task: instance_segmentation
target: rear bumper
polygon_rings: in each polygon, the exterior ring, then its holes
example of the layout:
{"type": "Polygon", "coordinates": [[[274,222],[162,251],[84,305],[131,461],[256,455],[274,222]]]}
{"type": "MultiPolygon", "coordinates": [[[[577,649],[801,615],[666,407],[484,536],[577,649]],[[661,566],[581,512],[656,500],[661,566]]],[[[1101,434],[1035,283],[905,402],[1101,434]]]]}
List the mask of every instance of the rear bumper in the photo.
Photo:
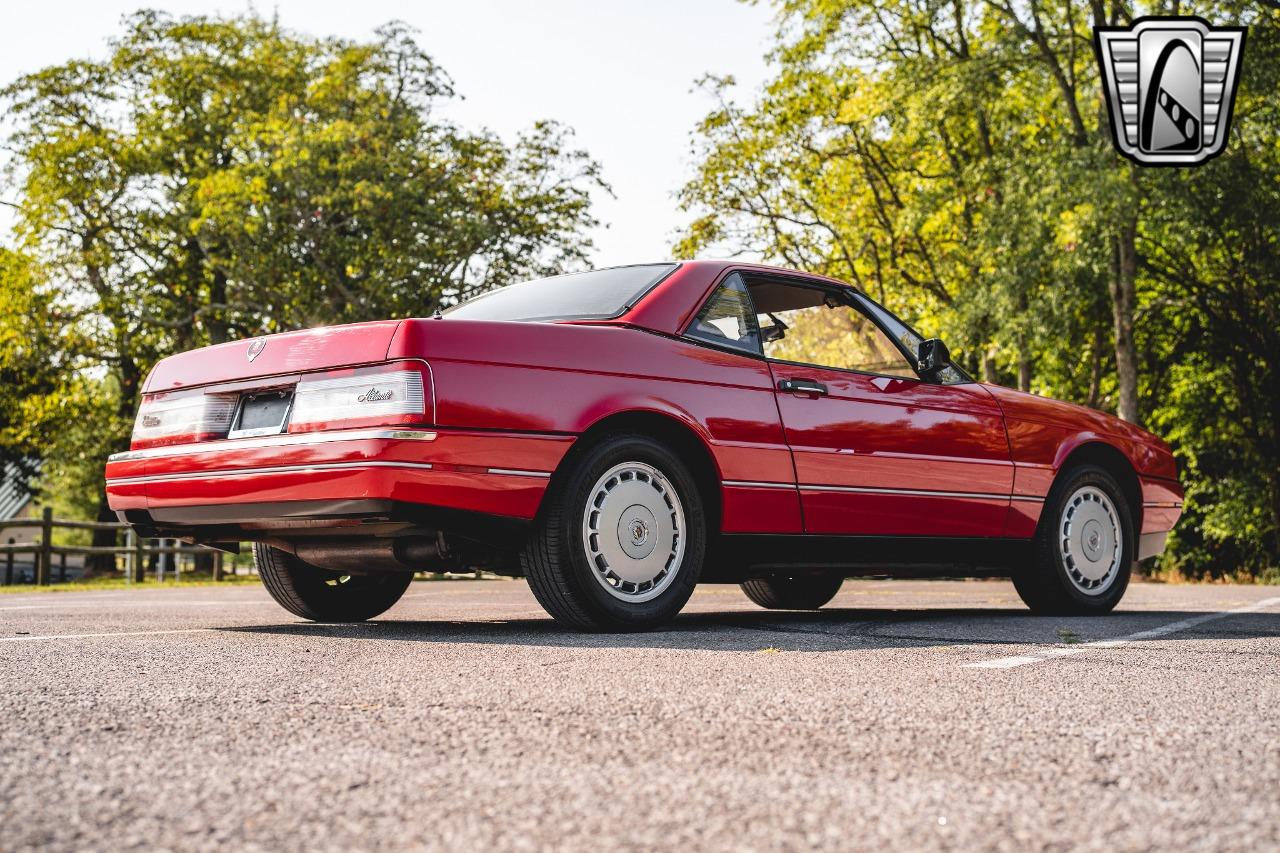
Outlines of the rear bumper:
{"type": "Polygon", "coordinates": [[[528,520],[536,514],[551,475],[572,443],[572,436],[442,430],[364,429],[227,440],[135,451],[111,457],[106,469],[106,489],[110,508],[137,519],[143,510],[155,523],[167,518],[178,524],[184,508],[196,509],[213,524],[253,523],[264,505],[293,505],[292,517],[307,504],[327,507],[353,501],[377,501],[433,507],[528,520]]]}
{"type": "Polygon", "coordinates": [[[523,544],[529,523],[521,519],[378,499],[353,499],[175,506],[153,509],[130,509],[117,511],[118,517],[145,538],[177,538],[238,552],[238,544],[247,541],[261,541],[278,545],[323,539],[348,543],[386,536],[447,537],[448,549],[441,558],[446,562],[465,554],[474,565],[484,564],[498,571],[495,557],[510,555],[523,544]]]}
{"type": "Polygon", "coordinates": [[[121,520],[138,527],[152,527],[158,530],[174,530],[184,528],[212,528],[225,525],[247,528],[278,529],[293,526],[301,527],[313,521],[341,522],[346,521],[366,522],[371,521],[395,520],[404,515],[405,506],[389,500],[367,499],[348,500],[311,500],[241,504],[174,506],[148,510],[122,510],[117,513],[121,520]]]}

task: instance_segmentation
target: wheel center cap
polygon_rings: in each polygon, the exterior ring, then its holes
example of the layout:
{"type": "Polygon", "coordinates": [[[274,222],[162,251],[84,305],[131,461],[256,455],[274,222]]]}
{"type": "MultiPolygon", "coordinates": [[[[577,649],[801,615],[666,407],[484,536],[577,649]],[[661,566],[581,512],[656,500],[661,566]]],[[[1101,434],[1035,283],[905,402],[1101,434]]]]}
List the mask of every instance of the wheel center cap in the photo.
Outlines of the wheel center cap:
{"type": "Polygon", "coordinates": [[[1100,524],[1094,520],[1090,520],[1085,525],[1082,531],[1082,547],[1086,557],[1092,561],[1098,560],[1102,555],[1102,532],[1100,524]]]}
{"type": "Polygon", "coordinates": [[[641,560],[649,556],[656,547],[658,537],[654,535],[657,522],[652,512],[641,504],[632,504],[620,515],[617,534],[620,547],[632,559],[641,560]]]}

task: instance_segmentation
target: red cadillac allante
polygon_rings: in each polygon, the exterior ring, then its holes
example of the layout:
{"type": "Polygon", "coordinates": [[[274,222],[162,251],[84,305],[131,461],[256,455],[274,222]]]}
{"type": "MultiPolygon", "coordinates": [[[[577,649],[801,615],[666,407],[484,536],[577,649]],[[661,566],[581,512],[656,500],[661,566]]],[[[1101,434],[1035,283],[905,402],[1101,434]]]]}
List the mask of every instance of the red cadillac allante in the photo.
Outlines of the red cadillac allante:
{"type": "Polygon", "coordinates": [[[715,260],[619,267],[515,284],[468,301],[436,317],[319,328],[210,347],[161,360],[147,379],[130,450],[110,457],[106,470],[109,504],[142,535],[175,537],[232,551],[249,541],[267,590],[288,611],[311,620],[368,620],[398,601],[415,571],[479,566],[527,579],[540,604],[560,622],[583,629],[642,629],[674,617],[699,582],[733,582],[766,608],[820,608],[850,575],[1006,575],[1035,612],[1104,613],[1123,597],[1134,561],[1157,554],[1181,511],[1182,495],[1169,447],[1146,431],[1096,411],[975,382],[951,361],[944,343],[923,337],[861,292],[839,281],[768,267],[715,260]]]}

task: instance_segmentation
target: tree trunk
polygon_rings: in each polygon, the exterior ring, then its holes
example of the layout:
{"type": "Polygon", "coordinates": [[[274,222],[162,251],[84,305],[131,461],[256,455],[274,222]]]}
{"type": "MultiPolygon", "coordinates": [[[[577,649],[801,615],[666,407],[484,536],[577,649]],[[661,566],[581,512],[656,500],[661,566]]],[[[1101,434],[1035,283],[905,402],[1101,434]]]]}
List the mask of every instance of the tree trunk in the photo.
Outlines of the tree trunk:
{"type": "Polygon", "coordinates": [[[1027,290],[1023,288],[1017,295],[1016,306],[1018,320],[1022,328],[1017,337],[1018,361],[1017,368],[1018,390],[1029,393],[1032,375],[1032,357],[1028,347],[1026,330],[1028,322],[1029,302],[1027,290]]]}
{"type": "Polygon", "coordinates": [[[210,291],[210,300],[211,306],[205,322],[210,344],[220,344],[229,340],[229,333],[225,305],[227,298],[227,279],[225,273],[220,269],[214,268],[210,291]]]}
{"type": "Polygon", "coordinates": [[[1134,314],[1136,298],[1137,253],[1136,248],[1136,220],[1130,217],[1121,228],[1115,240],[1112,269],[1109,285],[1112,306],[1117,376],[1119,390],[1118,415],[1124,420],[1140,425],[1138,402],[1138,369],[1136,347],[1134,336],[1134,314]]]}
{"type": "Polygon", "coordinates": [[[994,347],[988,347],[984,352],[981,364],[982,370],[982,381],[988,384],[997,384],[998,380],[998,376],[995,358],[996,353],[994,347]]]}
{"type": "MultiPolygon", "coordinates": [[[[1270,396],[1271,404],[1270,458],[1272,462],[1270,466],[1271,508],[1273,528],[1273,547],[1270,555],[1274,565],[1280,565],[1280,471],[1275,463],[1280,460],[1280,388],[1276,388],[1270,396]]],[[[1273,382],[1269,385],[1274,389],[1277,383],[1273,382]]]]}
{"type": "Polygon", "coordinates": [[[1101,399],[1101,382],[1103,371],[1103,358],[1105,343],[1104,326],[1100,323],[1095,329],[1093,344],[1091,350],[1091,357],[1090,380],[1087,396],[1087,405],[1091,408],[1098,409],[1101,399]]]}

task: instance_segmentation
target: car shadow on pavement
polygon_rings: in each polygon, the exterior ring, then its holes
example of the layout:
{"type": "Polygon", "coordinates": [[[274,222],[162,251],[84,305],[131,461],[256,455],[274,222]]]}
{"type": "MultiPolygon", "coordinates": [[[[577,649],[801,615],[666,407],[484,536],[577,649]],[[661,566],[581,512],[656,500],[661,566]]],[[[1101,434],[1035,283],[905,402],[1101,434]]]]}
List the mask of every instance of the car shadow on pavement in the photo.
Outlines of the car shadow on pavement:
{"type": "MultiPolygon", "coordinates": [[[[452,620],[387,620],[362,623],[327,624],[302,622],[222,628],[228,632],[308,637],[327,636],[336,639],[451,644],[463,643],[593,649],[608,648],[757,652],[764,650],[814,651],[978,645],[1074,644],[1115,638],[1202,615],[1193,611],[1129,611],[1094,617],[1045,617],[1008,609],[873,609],[835,608],[814,612],[701,611],[682,614],[667,626],[644,633],[586,633],[567,630],[547,618],[452,620]]],[[[1274,617],[1266,629],[1261,625],[1244,632],[1248,636],[1276,636],[1274,617]]],[[[1212,634],[1241,636],[1239,621],[1234,626],[1212,625],[1212,634]]]]}

